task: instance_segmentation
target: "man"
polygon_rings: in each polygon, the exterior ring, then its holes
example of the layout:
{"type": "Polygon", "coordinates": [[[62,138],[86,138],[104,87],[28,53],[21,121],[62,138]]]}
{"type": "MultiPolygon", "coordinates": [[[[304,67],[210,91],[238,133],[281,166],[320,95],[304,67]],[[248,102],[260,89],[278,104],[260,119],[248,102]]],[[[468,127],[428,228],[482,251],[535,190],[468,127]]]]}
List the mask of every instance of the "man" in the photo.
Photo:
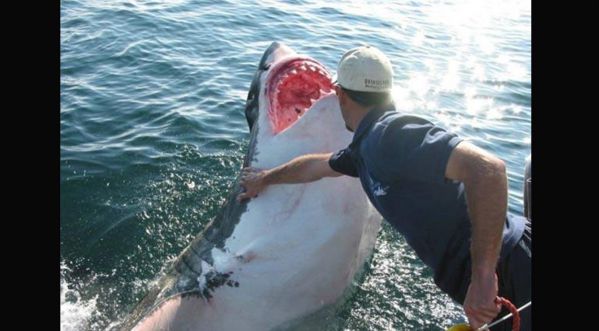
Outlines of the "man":
{"type": "MultiPolygon", "coordinates": [[[[363,187],[371,202],[388,222],[403,235],[422,261],[433,269],[435,284],[463,306],[471,326],[475,329],[496,318],[502,307],[494,301],[497,296],[505,297],[518,307],[530,301],[531,227],[523,217],[507,214],[507,181],[505,163],[493,155],[469,143],[422,118],[404,115],[395,111],[390,92],[393,85],[393,71],[389,59],[378,49],[368,46],[353,49],[345,53],[339,63],[335,88],[346,127],[355,134],[349,147],[335,153],[315,154],[301,156],[273,169],[264,170],[249,168],[243,169],[241,185],[246,189],[237,199],[253,198],[269,185],[287,183],[305,183],[328,177],[347,175],[360,178],[363,187]]],[[[530,308],[521,313],[521,330],[531,330],[530,308]]],[[[511,330],[511,322],[501,322],[494,330],[511,330]]]]}

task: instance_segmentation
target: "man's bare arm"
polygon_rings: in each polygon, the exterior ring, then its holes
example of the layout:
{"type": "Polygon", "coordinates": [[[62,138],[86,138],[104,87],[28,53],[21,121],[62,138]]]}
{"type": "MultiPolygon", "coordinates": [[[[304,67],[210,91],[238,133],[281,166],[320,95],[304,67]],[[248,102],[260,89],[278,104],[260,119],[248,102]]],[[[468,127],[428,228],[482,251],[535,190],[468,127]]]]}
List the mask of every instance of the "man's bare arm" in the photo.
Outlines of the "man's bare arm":
{"type": "Polygon", "coordinates": [[[242,169],[241,185],[245,188],[245,192],[241,193],[237,199],[241,200],[254,197],[269,185],[278,184],[303,183],[315,181],[325,177],[336,177],[342,175],[331,168],[328,162],[333,153],[324,153],[320,154],[309,154],[297,157],[286,163],[274,168],[265,170],[253,168],[246,168],[242,169]]]}

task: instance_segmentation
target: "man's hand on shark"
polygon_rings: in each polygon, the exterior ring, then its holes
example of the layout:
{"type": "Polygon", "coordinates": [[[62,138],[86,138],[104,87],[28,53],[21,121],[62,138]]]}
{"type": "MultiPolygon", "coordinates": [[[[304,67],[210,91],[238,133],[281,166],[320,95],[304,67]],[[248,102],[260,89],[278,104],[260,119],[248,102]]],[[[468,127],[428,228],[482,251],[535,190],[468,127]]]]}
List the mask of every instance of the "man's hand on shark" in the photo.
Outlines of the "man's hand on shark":
{"type": "Polygon", "coordinates": [[[240,185],[245,189],[242,193],[238,195],[237,200],[240,201],[256,197],[267,185],[264,179],[267,173],[265,170],[251,167],[247,167],[242,170],[240,185]]]}

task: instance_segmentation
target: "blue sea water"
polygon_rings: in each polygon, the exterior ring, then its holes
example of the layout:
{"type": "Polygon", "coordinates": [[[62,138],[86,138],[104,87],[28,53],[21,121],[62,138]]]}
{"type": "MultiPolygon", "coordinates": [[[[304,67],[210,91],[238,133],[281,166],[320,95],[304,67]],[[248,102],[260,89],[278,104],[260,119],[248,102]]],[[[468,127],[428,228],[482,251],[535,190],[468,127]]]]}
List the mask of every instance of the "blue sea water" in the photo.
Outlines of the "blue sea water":
{"type": "MultiPolygon", "coordinates": [[[[243,111],[249,85],[261,55],[272,41],[282,41],[298,52],[314,57],[334,72],[339,58],[348,49],[368,43],[386,52],[393,64],[395,73],[394,96],[400,111],[421,115],[465,137],[502,158],[507,163],[509,180],[509,210],[521,214],[524,159],[530,153],[531,133],[531,1],[494,0],[404,1],[218,1],[136,1],[62,0],[61,4],[60,163],[60,240],[61,330],[105,330],[127,314],[162,270],[216,214],[240,168],[248,143],[249,133],[243,111]]],[[[358,280],[353,295],[322,328],[329,330],[440,330],[465,319],[461,309],[433,285],[431,271],[422,264],[400,236],[385,224],[379,235],[374,255],[363,276],[358,280]]]]}

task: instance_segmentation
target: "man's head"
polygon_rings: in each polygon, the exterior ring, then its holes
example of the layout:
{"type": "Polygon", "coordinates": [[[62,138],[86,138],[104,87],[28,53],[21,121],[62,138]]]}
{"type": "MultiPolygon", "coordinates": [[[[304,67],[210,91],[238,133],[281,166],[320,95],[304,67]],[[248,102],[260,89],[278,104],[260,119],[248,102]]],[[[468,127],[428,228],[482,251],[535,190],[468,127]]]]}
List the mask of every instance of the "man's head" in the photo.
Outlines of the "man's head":
{"type": "Polygon", "coordinates": [[[361,119],[363,115],[373,108],[387,105],[392,102],[391,93],[393,82],[393,72],[391,64],[387,56],[378,49],[371,46],[362,46],[348,51],[343,55],[338,65],[336,87],[336,92],[338,96],[343,117],[349,130],[352,132],[357,124],[355,118],[361,119]]]}

